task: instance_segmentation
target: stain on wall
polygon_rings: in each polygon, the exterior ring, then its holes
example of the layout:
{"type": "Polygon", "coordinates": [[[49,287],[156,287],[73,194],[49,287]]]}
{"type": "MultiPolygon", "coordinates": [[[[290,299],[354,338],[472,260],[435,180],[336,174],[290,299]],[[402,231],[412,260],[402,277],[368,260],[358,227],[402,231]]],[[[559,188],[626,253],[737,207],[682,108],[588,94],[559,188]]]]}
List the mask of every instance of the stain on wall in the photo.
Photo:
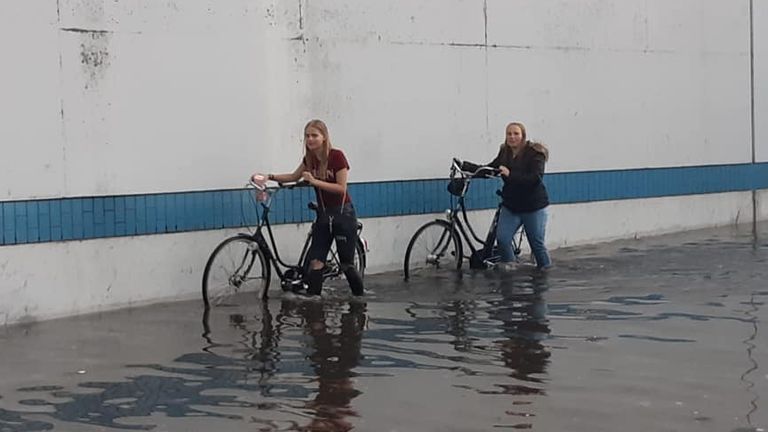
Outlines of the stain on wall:
{"type": "Polygon", "coordinates": [[[110,34],[106,32],[89,31],[82,33],[80,60],[83,71],[86,76],[85,85],[86,90],[96,87],[100,81],[104,78],[110,65],[110,53],[109,48],[110,34]]]}

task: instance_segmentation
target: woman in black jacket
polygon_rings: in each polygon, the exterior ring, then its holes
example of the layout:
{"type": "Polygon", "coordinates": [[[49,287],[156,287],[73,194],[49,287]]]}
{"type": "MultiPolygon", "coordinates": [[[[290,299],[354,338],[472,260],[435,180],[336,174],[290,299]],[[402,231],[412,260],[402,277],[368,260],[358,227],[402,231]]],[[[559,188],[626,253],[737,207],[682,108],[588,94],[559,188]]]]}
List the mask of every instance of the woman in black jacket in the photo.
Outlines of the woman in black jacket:
{"type": "Polygon", "coordinates": [[[545,232],[549,199],[543,180],[548,151],[542,144],[528,141],[524,124],[513,122],[506,127],[506,139],[497,156],[489,165],[499,169],[504,181],[502,192],[502,207],[499,217],[497,233],[497,241],[500,249],[502,262],[513,262],[515,258],[512,243],[515,232],[523,225],[538,268],[545,269],[552,265],[545,243],[545,232]]]}

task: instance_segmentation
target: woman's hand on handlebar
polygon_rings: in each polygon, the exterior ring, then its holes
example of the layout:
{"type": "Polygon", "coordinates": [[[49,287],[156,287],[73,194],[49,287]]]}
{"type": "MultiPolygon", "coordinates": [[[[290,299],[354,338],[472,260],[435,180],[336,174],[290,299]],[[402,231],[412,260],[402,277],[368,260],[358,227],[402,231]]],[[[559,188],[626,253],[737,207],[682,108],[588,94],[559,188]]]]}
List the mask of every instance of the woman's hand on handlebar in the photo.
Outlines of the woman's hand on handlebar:
{"type": "Polygon", "coordinates": [[[299,182],[305,182],[311,185],[312,185],[315,178],[311,172],[309,171],[304,171],[303,173],[302,171],[302,176],[299,182]]]}
{"type": "Polygon", "coordinates": [[[509,176],[510,172],[508,168],[505,166],[501,165],[498,170],[501,175],[505,177],[509,176]]]}

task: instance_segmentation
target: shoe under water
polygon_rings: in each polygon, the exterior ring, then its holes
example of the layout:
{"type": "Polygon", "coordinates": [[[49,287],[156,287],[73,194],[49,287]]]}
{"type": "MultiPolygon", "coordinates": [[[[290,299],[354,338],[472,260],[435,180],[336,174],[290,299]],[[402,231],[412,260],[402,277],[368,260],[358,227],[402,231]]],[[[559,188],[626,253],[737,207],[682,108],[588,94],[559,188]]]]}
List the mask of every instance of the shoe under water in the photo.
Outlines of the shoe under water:
{"type": "Polygon", "coordinates": [[[509,272],[515,271],[519,268],[519,264],[515,262],[504,262],[499,264],[498,263],[497,268],[502,271],[509,272]]]}

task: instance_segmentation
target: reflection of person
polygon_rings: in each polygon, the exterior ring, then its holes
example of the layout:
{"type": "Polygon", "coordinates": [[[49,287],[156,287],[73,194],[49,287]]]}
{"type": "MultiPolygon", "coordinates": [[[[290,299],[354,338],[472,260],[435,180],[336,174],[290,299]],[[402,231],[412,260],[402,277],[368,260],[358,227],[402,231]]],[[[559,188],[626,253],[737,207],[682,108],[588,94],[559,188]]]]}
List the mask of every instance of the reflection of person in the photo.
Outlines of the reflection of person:
{"type": "MultiPolygon", "coordinates": [[[[504,339],[497,341],[501,351],[502,362],[512,371],[511,376],[519,380],[532,383],[542,382],[536,375],[544,372],[549,362],[550,352],[542,345],[541,341],[547,338],[551,332],[547,317],[547,307],[543,295],[546,290],[546,281],[540,277],[534,276],[532,292],[529,288],[522,291],[525,287],[503,284],[501,288],[502,299],[492,309],[491,318],[502,322],[504,339]]],[[[507,386],[501,385],[507,394],[542,394],[544,390],[531,386],[513,385],[507,386]]]]}
{"type": "Polygon", "coordinates": [[[471,352],[473,349],[473,342],[475,339],[471,337],[468,328],[475,317],[475,309],[478,303],[474,300],[454,300],[442,307],[447,314],[448,322],[446,332],[454,337],[452,343],[456,351],[463,352],[471,352]]]}
{"type": "Polygon", "coordinates": [[[311,301],[307,301],[296,305],[296,312],[303,318],[307,333],[311,338],[311,352],[309,358],[318,380],[318,392],[314,400],[309,402],[308,407],[314,411],[315,415],[311,423],[301,430],[314,431],[348,431],[354,427],[347,417],[358,415],[349,403],[361,393],[354,388],[351,378],[355,374],[351,371],[358,365],[361,358],[361,340],[366,318],[366,304],[350,301],[348,310],[326,310],[326,308],[334,308],[334,305],[311,301]],[[327,312],[341,313],[340,323],[338,328],[328,322],[327,312]]]}
{"type": "MultiPolygon", "coordinates": [[[[268,174],[267,179],[280,182],[293,182],[302,179],[311,184],[315,189],[318,201],[317,219],[312,227],[312,243],[308,252],[309,268],[307,279],[309,295],[319,295],[322,289],[323,269],[332,241],[335,240],[340,263],[353,294],[357,296],[363,295],[364,289],[363,280],[354,265],[354,255],[357,242],[357,223],[356,214],[347,187],[348,174],[350,166],[343,152],[332,147],[328,129],[322,120],[311,120],[304,128],[304,157],[294,172],[283,174],[268,174]]],[[[254,174],[254,178],[261,174],[254,174]]]]}
{"type": "Polygon", "coordinates": [[[513,238],[518,229],[523,225],[538,268],[545,269],[552,265],[545,243],[545,232],[549,199],[543,180],[548,151],[542,144],[528,141],[524,125],[520,123],[510,123],[506,129],[506,138],[496,157],[489,165],[500,170],[504,183],[502,190],[502,207],[499,215],[497,236],[502,262],[511,262],[515,260],[513,238]]]}

